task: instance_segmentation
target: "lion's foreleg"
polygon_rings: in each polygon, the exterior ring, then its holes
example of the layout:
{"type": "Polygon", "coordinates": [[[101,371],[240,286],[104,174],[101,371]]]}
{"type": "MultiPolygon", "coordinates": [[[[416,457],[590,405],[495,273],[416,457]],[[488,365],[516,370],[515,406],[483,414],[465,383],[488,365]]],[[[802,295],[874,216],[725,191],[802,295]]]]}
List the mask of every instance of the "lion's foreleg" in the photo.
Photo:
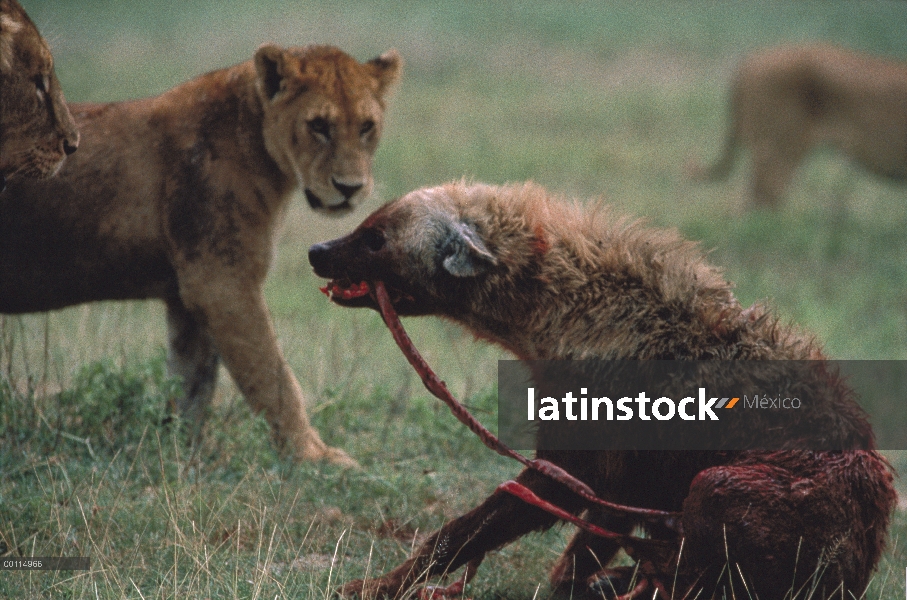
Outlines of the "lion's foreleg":
{"type": "Polygon", "coordinates": [[[178,299],[167,301],[168,349],[167,367],[170,374],[178,377],[182,380],[184,396],[177,400],[177,410],[188,421],[195,424],[195,428],[200,428],[214,392],[219,361],[214,342],[205,326],[188,311],[178,299]]]}
{"type": "MultiPolygon", "coordinates": [[[[762,104],[751,109],[755,123],[748,123],[744,128],[745,144],[751,149],[752,173],[750,183],[752,202],[757,207],[776,208],[782,196],[793,180],[797,169],[813,145],[814,131],[808,115],[797,109],[785,109],[784,102],[793,103],[790,99],[774,99],[762,98],[762,104]]],[[[749,103],[756,104],[758,99],[754,97],[749,103]]]]}
{"type": "Polygon", "coordinates": [[[310,423],[305,410],[305,402],[300,386],[283,355],[264,299],[260,291],[245,287],[233,280],[225,281],[208,277],[204,293],[194,294],[193,303],[202,315],[221,359],[254,411],[262,412],[271,426],[278,445],[290,452],[299,460],[326,460],[340,464],[355,465],[354,461],[341,450],[327,446],[310,423]]]}

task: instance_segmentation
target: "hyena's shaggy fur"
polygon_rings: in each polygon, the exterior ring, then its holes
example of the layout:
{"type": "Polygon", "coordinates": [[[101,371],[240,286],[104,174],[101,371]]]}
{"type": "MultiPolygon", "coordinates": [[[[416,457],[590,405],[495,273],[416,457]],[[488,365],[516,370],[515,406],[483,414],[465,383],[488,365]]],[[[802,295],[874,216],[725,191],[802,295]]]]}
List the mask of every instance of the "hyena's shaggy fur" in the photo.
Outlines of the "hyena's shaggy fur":
{"type": "MultiPolygon", "coordinates": [[[[698,248],[672,231],[652,229],[616,217],[604,207],[588,209],[554,199],[535,184],[501,187],[454,183],[414,192],[378,210],[349,236],[311,247],[309,258],[318,275],[335,279],[331,286],[336,292],[361,280],[386,282],[399,314],[444,316],[462,324],[478,336],[498,342],[523,359],[820,359],[824,356],[812,340],[793,328],[780,326],[761,306],[742,309],[720,271],[706,262],[698,248]]],[[[848,452],[708,452],[538,451],[538,456],[557,463],[592,486],[601,497],[620,503],[683,512],[684,546],[674,596],[729,594],[728,580],[738,597],[779,598],[809,582],[821,563],[820,594],[862,594],[881,554],[895,497],[890,468],[872,448],[872,433],[863,418],[853,418],[840,432],[848,452]]],[[[429,537],[413,557],[382,577],[346,584],[344,594],[400,596],[416,583],[468,563],[475,567],[485,554],[530,531],[551,527],[556,518],[500,491],[429,537]]],[[[617,542],[579,531],[554,568],[551,582],[561,589],[578,591],[610,562],[620,547],[617,542]]],[[[613,531],[628,533],[639,523],[603,513],[543,475],[525,469],[517,479],[540,496],[613,531]]],[[[346,298],[339,292],[333,299],[341,305],[376,307],[369,295],[346,298]]],[[[642,573],[670,584],[676,580],[673,565],[668,572],[642,573]]],[[[656,527],[648,532],[655,538],[669,535],[656,527]]]]}

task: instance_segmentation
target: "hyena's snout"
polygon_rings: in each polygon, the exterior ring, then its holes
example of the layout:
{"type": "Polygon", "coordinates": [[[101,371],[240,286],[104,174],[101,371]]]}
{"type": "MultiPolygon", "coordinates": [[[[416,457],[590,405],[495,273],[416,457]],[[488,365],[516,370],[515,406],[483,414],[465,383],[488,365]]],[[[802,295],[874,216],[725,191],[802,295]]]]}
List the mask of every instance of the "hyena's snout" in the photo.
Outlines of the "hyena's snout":
{"type": "Polygon", "coordinates": [[[309,262],[318,276],[328,278],[362,277],[362,257],[357,250],[357,244],[353,234],[344,237],[316,244],[310,247],[308,255],[309,262]]]}
{"type": "Polygon", "coordinates": [[[316,275],[331,280],[320,290],[335,302],[349,307],[376,306],[371,299],[372,287],[375,278],[357,259],[357,253],[350,251],[350,236],[313,245],[309,250],[309,261],[316,275]]]}
{"type": "Polygon", "coordinates": [[[327,278],[331,278],[336,276],[332,271],[333,262],[332,257],[332,250],[331,246],[333,242],[325,242],[312,245],[308,252],[308,259],[310,264],[313,268],[316,275],[327,278]]]}

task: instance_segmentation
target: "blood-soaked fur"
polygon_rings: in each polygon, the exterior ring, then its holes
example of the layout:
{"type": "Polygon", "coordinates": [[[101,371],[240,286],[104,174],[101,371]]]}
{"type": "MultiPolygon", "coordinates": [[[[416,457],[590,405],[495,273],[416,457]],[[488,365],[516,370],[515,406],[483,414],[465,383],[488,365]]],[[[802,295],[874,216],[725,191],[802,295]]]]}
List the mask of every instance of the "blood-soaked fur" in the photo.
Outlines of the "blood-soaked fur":
{"type": "Polygon", "coordinates": [[[314,46],[284,49],[267,43],[247,62],[203,75],[156,97],[132,102],[71,105],[83,137],[80,151],[68,159],[57,177],[48,180],[12,182],[0,198],[0,312],[11,313],[46,311],[88,301],[156,298],[166,302],[170,344],[169,367],[183,380],[186,396],[179,403],[189,420],[199,421],[212,396],[220,358],[254,410],[263,412],[280,442],[298,459],[326,459],[351,465],[353,461],[341,450],[327,447],[307,419],[302,391],[280,349],[262,289],[271,259],[275,231],[293,193],[301,187],[312,209],[345,213],[369,194],[372,187],[371,161],[381,135],[387,91],[399,77],[400,59],[394,51],[362,64],[334,47],[314,46]]]}
{"type": "MultiPolygon", "coordinates": [[[[781,326],[761,305],[742,309],[719,270],[707,263],[695,244],[682,240],[675,232],[650,228],[615,217],[607,208],[564,203],[533,184],[500,187],[454,183],[415,191],[379,209],[348,236],[311,247],[308,257],[318,275],[332,279],[333,300],[343,306],[376,308],[372,296],[342,292],[358,282],[384,281],[400,315],[441,315],[464,325],[477,336],[500,343],[521,359],[823,359],[813,340],[794,328],[781,326]]],[[[587,452],[539,450],[537,456],[555,463],[590,485],[599,496],[617,503],[682,512],[683,552],[680,562],[659,563],[656,557],[640,556],[640,575],[676,596],[781,598],[817,581],[819,596],[862,594],[881,555],[895,498],[889,464],[875,452],[869,426],[841,383],[840,401],[827,404],[841,423],[837,433],[844,451],[642,452],[620,451],[587,452]]],[[[476,508],[433,533],[407,562],[379,578],[348,583],[342,593],[399,596],[421,581],[469,563],[472,571],[485,554],[529,532],[550,527],[557,519],[509,494],[497,491],[476,508]]],[[[578,594],[599,578],[620,547],[617,541],[579,532],[552,570],[553,586],[578,594]]],[[[638,523],[625,515],[607,514],[537,471],[524,470],[517,479],[537,495],[614,532],[629,533],[638,523]]],[[[652,538],[681,541],[665,527],[649,527],[652,538]]]]}
{"type": "Polygon", "coordinates": [[[754,205],[774,207],[791,181],[798,166],[812,149],[823,144],[833,147],[872,173],[899,180],[907,179],[907,63],[881,58],[826,45],[772,47],[755,53],[742,60],[733,81],[730,97],[730,123],[721,157],[709,168],[695,167],[693,175],[699,179],[720,180],[728,176],[739,147],[749,150],[752,165],[751,200],[754,205]]]}

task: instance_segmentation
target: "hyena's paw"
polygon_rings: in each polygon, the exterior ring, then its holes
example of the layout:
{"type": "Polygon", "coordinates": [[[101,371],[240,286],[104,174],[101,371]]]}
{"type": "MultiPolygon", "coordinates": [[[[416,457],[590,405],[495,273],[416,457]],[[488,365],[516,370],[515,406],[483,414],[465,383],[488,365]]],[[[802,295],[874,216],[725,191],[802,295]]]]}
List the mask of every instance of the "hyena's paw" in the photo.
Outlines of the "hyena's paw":
{"type": "Polygon", "coordinates": [[[633,600],[640,597],[649,587],[649,581],[639,575],[634,567],[616,567],[602,570],[588,579],[587,594],[591,597],[607,600],[633,600]]]}
{"type": "Polygon", "coordinates": [[[441,586],[429,585],[424,587],[419,591],[417,596],[418,600],[443,600],[451,598],[458,598],[462,596],[464,592],[465,584],[462,580],[459,580],[448,586],[441,586]]]}

